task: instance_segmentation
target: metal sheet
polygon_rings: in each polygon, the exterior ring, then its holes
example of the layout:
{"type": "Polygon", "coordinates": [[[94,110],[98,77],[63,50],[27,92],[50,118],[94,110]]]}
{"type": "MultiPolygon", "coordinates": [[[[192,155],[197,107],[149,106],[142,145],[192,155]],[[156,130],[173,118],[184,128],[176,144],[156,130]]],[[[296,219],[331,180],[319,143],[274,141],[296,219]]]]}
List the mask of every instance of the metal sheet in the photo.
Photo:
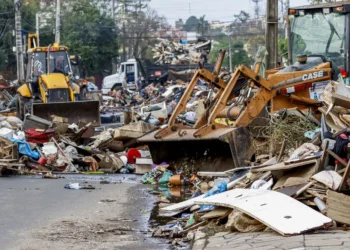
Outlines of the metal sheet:
{"type": "Polygon", "coordinates": [[[235,208],[245,213],[271,228],[283,235],[295,235],[303,233],[310,230],[332,225],[332,220],[298,201],[288,196],[278,192],[268,190],[254,189],[235,189],[220,194],[194,201],[195,204],[202,205],[212,205],[235,208]]]}

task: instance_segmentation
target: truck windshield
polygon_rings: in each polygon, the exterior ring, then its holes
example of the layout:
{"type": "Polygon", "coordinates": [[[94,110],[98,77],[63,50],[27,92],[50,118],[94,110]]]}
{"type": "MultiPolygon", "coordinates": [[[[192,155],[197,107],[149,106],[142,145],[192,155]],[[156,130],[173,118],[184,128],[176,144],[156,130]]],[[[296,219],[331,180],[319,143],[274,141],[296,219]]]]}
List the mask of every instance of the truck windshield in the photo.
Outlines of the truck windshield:
{"type": "Polygon", "coordinates": [[[292,28],[292,49],[293,63],[295,60],[297,55],[301,54],[312,55],[310,54],[318,55],[322,55],[339,67],[344,67],[345,60],[344,51],[344,45],[345,37],[344,39],[345,23],[345,15],[336,13],[325,14],[321,12],[309,13],[303,16],[296,16],[292,28]]]}

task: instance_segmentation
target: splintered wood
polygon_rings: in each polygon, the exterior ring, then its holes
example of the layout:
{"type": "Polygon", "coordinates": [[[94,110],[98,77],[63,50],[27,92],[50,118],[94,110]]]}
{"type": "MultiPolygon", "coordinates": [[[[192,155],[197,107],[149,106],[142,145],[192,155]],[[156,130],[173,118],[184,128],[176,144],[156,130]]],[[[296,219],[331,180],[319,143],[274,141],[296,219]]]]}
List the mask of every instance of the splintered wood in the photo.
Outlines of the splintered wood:
{"type": "Polygon", "coordinates": [[[18,159],[18,146],[10,141],[4,138],[0,137],[0,159],[18,159]]]}
{"type": "Polygon", "coordinates": [[[350,196],[349,196],[342,194],[329,190],[327,192],[327,216],[335,221],[347,224],[350,224],[350,215],[349,211],[350,205],[350,196]]]}

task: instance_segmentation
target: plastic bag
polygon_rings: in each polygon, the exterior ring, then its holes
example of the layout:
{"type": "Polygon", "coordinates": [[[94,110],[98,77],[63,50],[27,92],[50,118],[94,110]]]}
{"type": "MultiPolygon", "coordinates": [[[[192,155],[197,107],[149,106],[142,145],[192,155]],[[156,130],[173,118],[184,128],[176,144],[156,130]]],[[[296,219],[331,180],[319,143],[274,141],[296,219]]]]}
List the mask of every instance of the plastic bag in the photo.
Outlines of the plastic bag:
{"type": "Polygon", "coordinates": [[[136,169],[135,165],[127,163],[129,164],[126,165],[126,169],[130,171],[129,172],[133,173],[136,169]]]}
{"type": "Polygon", "coordinates": [[[186,224],[186,227],[193,225],[196,221],[195,222],[194,214],[191,214],[186,224]]]}
{"type": "Polygon", "coordinates": [[[120,169],[120,173],[125,174],[129,174],[130,172],[128,169],[123,167],[123,168],[120,169]]]}
{"type": "Polygon", "coordinates": [[[38,159],[40,156],[40,155],[36,150],[32,150],[28,143],[26,141],[22,140],[11,139],[11,141],[17,144],[18,146],[18,152],[23,155],[26,155],[34,159],[38,159]]]}
{"type": "Polygon", "coordinates": [[[21,128],[23,124],[22,120],[19,119],[19,118],[11,116],[10,116],[6,118],[7,121],[12,127],[21,128]]]}
{"type": "Polygon", "coordinates": [[[149,173],[145,173],[141,178],[142,183],[144,184],[148,184],[150,180],[153,176],[152,177],[152,172],[147,172],[149,173]]]}
{"type": "Polygon", "coordinates": [[[160,179],[159,179],[158,183],[161,185],[168,184],[171,176],[173,175],[173,173],[169,171],[165,171],[160,179]]]}
{"type": "Polygon", "coordinates": [[[69,183],[71,184],[66,184],[65,183],[64,188],[69,189],[73,189],[77,190],[81,188],[80,187],[79,183],[69,183]]]}
{"type": "Polygon", "coordinates": [[[225,192],[227,189],[227,183],[225,182],[221,182],[219,183],[211,189],[208,192],[204,197],[208,197],[219,193],[225,192]]]}
{"type": "MultiPolygon", "coordinates": [[[[220,193],[227,191],[227,183],[225,182],[221,182],[219,183],[211,189],[208,192],[203,198],[207,197],[220,193]]],[[[200,211],[203,211],[215,209],[213,205],[201,205],[200,207],[200,211]]]]}

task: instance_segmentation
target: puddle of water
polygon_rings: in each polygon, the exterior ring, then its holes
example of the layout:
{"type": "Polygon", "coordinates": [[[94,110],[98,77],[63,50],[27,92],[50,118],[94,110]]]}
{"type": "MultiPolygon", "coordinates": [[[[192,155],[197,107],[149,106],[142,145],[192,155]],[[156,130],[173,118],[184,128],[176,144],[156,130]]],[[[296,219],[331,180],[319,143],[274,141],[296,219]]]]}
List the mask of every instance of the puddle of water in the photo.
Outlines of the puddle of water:
{"type": "MultiPolygon", "coordinates": [[[[169,203],[178,203],[188,199],[190,199],[194,192],[195,191],[191,189],[192,187],[190,186],[172,187],[152,186],[152,187],[149,191],[151,194],[164,196],[166,198],[171,202],[169,203]]],[[[150,217],[150,225],[151,227],[155,227],[167,224],[169,222],[174,219],[174,217],[162,216],[159,212],[159,208],[158,204],[152,209],[150,217]]]]}
{"type": "Polygon", "coordinates": [[[131,174],[98,174],[100,175],[94,174],[57,174],[57,176],[61,176],[68,180],[75,181],[90,181],[92,182],[97,181],[95,182],[106,181],[112,183],[140,183],[141,179],[141,175],[131,174]]]}

